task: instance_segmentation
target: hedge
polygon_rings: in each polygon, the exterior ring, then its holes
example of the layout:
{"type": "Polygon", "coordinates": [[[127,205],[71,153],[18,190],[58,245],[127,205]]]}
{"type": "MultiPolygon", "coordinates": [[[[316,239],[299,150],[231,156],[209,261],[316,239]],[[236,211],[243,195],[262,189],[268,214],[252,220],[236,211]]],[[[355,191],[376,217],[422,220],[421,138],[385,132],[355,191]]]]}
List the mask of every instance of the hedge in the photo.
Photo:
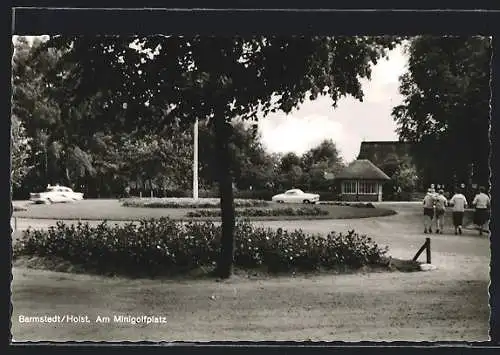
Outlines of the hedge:
{"type": "MultiPolygon", "coordinates": [[[[138,224],[111,225],[104,222],[93,228],[88,224],[66,225],[61,222],[47,230],[25,230],[20,240],[14,246],[14,259],[24,256],[61,260],[75,266],[86,272],[111,275],[139,276],[154,276],[178,274],[203,267],[214,268],[219,252],[219,241],[221,234],[221,227],[211,222],[176,222],[167,218],[141,220],[138,224]]],[[[307,234],[300,230],[288,231],[281,229],[276,230],[253,226],[248,220],[238,221],[235,227],[235,243],[236,247],[234,261],[236,267],[247,269],[263,268],[270,272],[323,270],[345,268],[359,268],[366,265],[381,265],[388,248],[381,248],[371,238],[351,231],[346,234],[331,232],[324,236],[307,234]]]]}
{"type": "Polygon", "coordinates": [[[370,202],[365,203],[363,202],[331,202],[329,201],[325,202],[321,202],[320,200],[319,204],[324,205],[344,206],[348,207],[365,208],[377,208],[370,202]]]}
{"type": "MultiPolygon", "coordinates": [[[[236,216],[241,217],[253,217],[276,216],[325,216],[329,214],[329,211],[322,209],[318,207],[302,207],[298,208],[286,207],[288,208],[263,209],[251,208],[239,210],[235,211],[236,216]]],[[[191,211],[186,214],[186,216],[191,218],[202,217],[221,217],[221,210],[198,210],[196,211],[191,211]]]]}
{"type": "Polygon", "coordinates": [[[25,206],[16,205],[12,205],[12,211],[15,212],[27,211],[27,207],[25,206]]]}
{"type": "MultiPolygon", "coordinates": [[[[191,198],[127,198],[121,200],[123,207],[135,207],[158,208],[220,208],[220,199],[210,198],[203,198],[197,201],[191,198]]],[[[265,207],[270,205],[269,201],[258,200],[238,199],[234,199],[234,207],[265,207]]]]}
{"type": "MultiPolygon", "coordinates": [[[[253,189],[255,190],[234,190],[234,199],[245,199],[270,201],[273,195],[285,192],[283,190],[253,189]]],[[[193,195],[191,190],[167,190],[163,192],[167,198],[191,198],[193,195]]],[[[307,191],[305,192],[315,193],[320,195],[320,200],[326,201],[329,200],[339,200],[340,196],[338,192],[332,191],[307,191]]],[[[217,189],[207,190],[199,189],[199,198],[219,198],[220,195],[217,189]]]]}

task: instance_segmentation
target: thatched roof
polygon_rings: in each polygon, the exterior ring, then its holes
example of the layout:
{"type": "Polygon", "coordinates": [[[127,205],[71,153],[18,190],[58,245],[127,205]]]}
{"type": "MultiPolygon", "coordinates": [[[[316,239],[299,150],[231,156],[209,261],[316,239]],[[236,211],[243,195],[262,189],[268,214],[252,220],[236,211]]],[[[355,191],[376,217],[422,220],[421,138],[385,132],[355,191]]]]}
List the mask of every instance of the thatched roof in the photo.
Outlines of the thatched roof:
{"type": "Polygon", "coordinates": [[[358,159],[351,163],[336,176],[337,179],[352,179],[375,180],[390,180],[390,177],[388,176],[380,169],[370,161],[366,159],[358,159]]]}

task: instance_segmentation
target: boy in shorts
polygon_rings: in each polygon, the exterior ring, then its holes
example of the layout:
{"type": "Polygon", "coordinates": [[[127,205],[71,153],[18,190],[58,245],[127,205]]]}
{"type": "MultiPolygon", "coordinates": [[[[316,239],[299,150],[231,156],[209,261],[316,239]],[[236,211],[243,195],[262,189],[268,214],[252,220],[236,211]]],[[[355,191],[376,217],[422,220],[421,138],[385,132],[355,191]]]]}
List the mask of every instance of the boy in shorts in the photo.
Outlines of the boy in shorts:
{"type": "Polygon", "coordinates": [[[429,188],[427,193],[423,200],[424,214],[424,232],[425,234],[430,233],[432,233],[432,223],[434,216],[434,195],[433,197],[434,192],[433,192],[432,188],[429,188]]]}
{"type": "Polygon", "coordinates": [[[440,189],[436,197],[435,198],[435,206],[436,228],[436,233],[441,235],[444,227],[444,217],[446,209],[447,201],[446,197],[444,195],[444,190],[440,189]]]}

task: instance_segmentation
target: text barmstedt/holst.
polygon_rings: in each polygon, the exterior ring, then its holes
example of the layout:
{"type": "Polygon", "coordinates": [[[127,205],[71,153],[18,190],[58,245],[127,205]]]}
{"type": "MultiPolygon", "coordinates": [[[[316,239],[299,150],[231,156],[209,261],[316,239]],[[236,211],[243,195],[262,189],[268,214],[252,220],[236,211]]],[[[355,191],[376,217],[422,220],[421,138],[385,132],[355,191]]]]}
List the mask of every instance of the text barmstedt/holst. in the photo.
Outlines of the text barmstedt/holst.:
{"type": "Polygon", "coordinates": [[[94,317],[90,317],[87,315],[80,315],[66,314],[64,315],[47,315],[31,316],[19,315],[18,319],[20,323],[71,323],[75,324],[96,323],[118,323],[135,325],[136,324],[167,324],[167,317],[159,315],[122,315],[124,314],[116,315],[98,315],[94,317]]]}

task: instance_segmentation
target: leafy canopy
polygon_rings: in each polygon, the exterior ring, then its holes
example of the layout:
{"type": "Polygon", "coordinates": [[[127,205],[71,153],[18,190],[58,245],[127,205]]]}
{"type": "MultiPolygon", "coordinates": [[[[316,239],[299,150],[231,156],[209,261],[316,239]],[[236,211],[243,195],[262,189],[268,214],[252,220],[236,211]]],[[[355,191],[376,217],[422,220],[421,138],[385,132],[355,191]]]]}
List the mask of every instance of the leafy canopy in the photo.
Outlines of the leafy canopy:
{"type": "Polygon", "coordinates": [[[97,121],[109,129],[138,129],[150,130],[165,127],[164,122],[179,120],[184,124],[190,124],[196,119],[224,118],[229,121],[236,117],[244,119],[257,119],[259,114],[266,115],[279,109],[287,113],[308,98],[313,99],[320,95],[330,95],[334,106],[341,96],[351,95],[362,101],[363,95],[359,78],[370,78],[371,64],[375,63],[397,44],[397,39],[390,37],[268,37],[263,36],[247,37],[180,37],[157,35],[145,37],[53,37],[45,46],[57,48],[63,52],[61,63],[52,74],[52,79],[65,82],[65,86],[73,88],[67,95],[66,101],[70,106],[92,97],[101,109],[101,116],[119,118],[97,121]]]}
{"type": "Polygon", "coordinates": [[[428,178],[444,182],[454,178],[467,182],[470,169],[473,163],[475,178],[482,183],[487,183],[489,174],[488,160],[489,150],[489,116],[490,82],[491,40],[486,37],[444,37],[420,36],[411,40],[407,46],[409,57],[408,71],[400,78],[400,91],[404,98],[403,104],[395,107],[392,114],[398,126],[398,133],[403,141],[423,142],[419,164],[425,166],[429,174],[428,178]],[[430,153],[435,158],[431,161],[427,159],[430,153]]]}

